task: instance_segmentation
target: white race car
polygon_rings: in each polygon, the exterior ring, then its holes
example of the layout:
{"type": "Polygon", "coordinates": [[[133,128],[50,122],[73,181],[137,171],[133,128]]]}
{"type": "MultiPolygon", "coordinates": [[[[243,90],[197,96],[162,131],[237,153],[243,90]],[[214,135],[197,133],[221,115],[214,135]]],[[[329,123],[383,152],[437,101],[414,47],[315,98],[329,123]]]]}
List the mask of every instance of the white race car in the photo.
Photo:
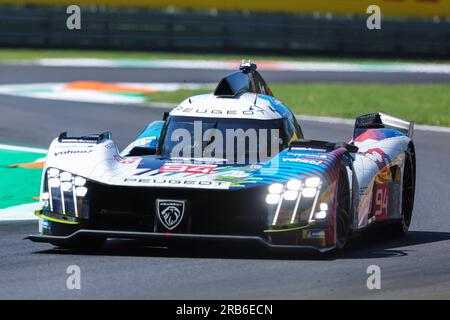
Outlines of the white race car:
{"type": "Polygon", "coordinates": [[[221,80],[213,93],[190,97],[164,116],[164,120],[150,123],[129,146],[120,152],[108,133],[75,137],[63,133],[51,143],[45,164],[41,190],[42,209],[36,212],[40,220],[39,234],[27,237],[32,241],[47,242],[63,247],[99,246],[109,238],[140,239],[160,245],[175,245],[201,241],[249,242],[272,249],[292,249],[307,248],[325,251],[342,248],[351,234],[377,223],[385,223],[401,234],[407,233],[413,209],[415,184],[415,153],[412,138],[413,124],[382,113],[367,114],[357,118],[352,141],[339,143],[304,139],[300,124],[288,107],[275,98],[254,64],[247,63],[221,80]]]}

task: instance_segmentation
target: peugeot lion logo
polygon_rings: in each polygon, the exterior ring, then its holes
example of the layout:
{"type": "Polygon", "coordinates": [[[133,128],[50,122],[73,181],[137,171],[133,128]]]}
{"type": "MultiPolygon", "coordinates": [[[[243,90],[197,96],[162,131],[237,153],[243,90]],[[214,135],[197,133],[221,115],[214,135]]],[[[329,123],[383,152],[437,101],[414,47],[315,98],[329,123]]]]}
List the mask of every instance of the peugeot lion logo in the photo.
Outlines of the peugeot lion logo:
{"type": "Polygon", "coordinates": [[[178,226],[182,219],[184,214],[185,202],[180,200],[163,200],[157,199],[157,205],[158,217],[163,226],[169,230],[171,230],[178,226]]]}

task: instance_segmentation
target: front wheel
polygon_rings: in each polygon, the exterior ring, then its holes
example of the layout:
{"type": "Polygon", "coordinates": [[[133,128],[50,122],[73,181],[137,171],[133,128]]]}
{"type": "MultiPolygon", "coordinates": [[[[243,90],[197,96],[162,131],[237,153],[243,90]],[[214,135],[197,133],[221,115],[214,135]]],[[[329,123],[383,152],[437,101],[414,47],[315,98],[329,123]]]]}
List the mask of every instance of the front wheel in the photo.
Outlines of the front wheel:
{"type": "Polygon", "coordinates": [[[401,219],[392,224],[392,228],[393,234],[399,236],[403,236],[407,234],[411,221],[414,201],[415,187],[415,180],[413,156],[410,149],[406,153],[403,176],[402,185],[402,206],[401,219]]]}
{"type": "Polygon", "coordinates": [[[337,192],[337,196],[338,202],[336,210],[336,249],[339,250],[343,249],[347,242],[350,232],[351,223],[350,214],[350,198],[349,183],[346,168],[342,167],[340,171],[337,192]]]}

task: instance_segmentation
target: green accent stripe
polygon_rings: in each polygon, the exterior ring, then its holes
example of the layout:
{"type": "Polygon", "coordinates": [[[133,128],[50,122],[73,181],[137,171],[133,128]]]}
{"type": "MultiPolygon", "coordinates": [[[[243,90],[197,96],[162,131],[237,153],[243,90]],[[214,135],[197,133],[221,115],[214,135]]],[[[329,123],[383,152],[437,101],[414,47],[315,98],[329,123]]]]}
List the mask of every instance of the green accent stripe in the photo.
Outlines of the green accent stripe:
{"type": "Polygon", "coordinates": [[[283,232],[299,230],[305,229],[314,225],[315,224],[313,220],[312,222],[305,226],[295,227],[283,229],[267,229],[262,232],[268,233],[283,232]]]}
{"type": "Polygon", "coordinates": [[[51,221],[60,223],[74,225],[79,224],[79,222],[63,220],[64,219],[59,219],[42,214],[40,210],[36,210],[38,211],[35,211],[35,215],[40,218],[51,221]]]}

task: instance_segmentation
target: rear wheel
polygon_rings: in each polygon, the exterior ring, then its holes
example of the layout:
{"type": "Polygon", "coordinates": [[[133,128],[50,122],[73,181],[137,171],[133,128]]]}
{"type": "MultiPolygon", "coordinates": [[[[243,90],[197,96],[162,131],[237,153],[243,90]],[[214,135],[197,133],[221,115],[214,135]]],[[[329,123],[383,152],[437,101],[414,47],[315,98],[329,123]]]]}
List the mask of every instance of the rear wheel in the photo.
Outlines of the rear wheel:
{"type": "Polygon", "coordinates": [[[411,149],[406,152],[402,184],[402,206],[401,219],[395,222],[392,226],[392,230],[395,235],[403,236],[407,234],[411,221],[414,202],[415,186],[415,176],[414,163],[413,158],[412,151],[411,149]]]}
{"type": "Polygon", "coordinates": [[[351,221],[350,216],[350,198],[349,183],[347,173],[345,167],[342,167],[340,171],[337,192],[337,196],[338,202],[336,212],[336,249],[340,250],[346,245],[350,232],[351,221]]]}

